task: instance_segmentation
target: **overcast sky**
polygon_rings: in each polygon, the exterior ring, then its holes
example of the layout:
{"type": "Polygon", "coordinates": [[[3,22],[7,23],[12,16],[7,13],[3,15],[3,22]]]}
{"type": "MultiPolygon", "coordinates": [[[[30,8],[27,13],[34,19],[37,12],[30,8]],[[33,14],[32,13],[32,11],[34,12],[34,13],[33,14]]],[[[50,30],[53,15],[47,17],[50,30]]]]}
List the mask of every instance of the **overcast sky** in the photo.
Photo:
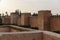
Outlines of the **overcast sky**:
{"type": "Polygon", "coordinates": [[[52,10],[53,15],[54,14],[58,14],[56,13],[60,14],[60,0],[0,0],[0,12],[3,13],[6,11],[11,12],[16,10],[17,9],[21,10],[23,12],[29,12],[33,13],[34,12],[38,12],[38,10],[52,10]]]}

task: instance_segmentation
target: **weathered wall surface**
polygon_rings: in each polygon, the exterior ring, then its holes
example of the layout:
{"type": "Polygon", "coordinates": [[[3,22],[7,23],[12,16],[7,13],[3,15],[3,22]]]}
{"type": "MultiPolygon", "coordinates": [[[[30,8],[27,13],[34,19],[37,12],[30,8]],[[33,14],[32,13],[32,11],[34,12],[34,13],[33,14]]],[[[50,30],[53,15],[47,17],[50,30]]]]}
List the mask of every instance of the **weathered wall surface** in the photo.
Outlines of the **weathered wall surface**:
{"type": "Polygon", "coordinates": [[[21,17],[19,16],[18,18],[17,25],[21,25],[21,17]]]}
{"type": "Polygon", "coordinates": [[[9,32],[10,31],[8,27],[0,27],[0,32],[9,32]]]}
{"type": "Polygon", "coordinates": [[[31,27],[38,27],[37,24],[37,20],[38,20],[37,16],[31,16],[30,19],[30,23],[31,27]]]}
{"type": "Polygon", "coordinates": [[[51,16],[50,21],[51,32],[52,31],[56,31],[60,30],[60,16],[51,16]]]}
{"type": "Polygon", "coordinates": [[[0,27],[0,32],[16,32],[27,31],[33,31],[34,29],[25,28],[17,26],[10,25],[10,26],[3,25],[1,26],[0,27]]]}
{"type": "Polygon", "coordinates": [[[4,27],[0,27],[0,32],[19,32],[23,30],[16,28],[14,28],[4,27]]]}
{"type": "Polygon", "coordinates": [[[2,16],[2,22],[4,25],[6,21],[5,20],[5,16],[2,16]]]}
{"type": "Polygon", "coordinates": [[[38,28],[41,30],[49,30],[49,19],[51,15],[51,11],[49,10],[41,10],[43,11],[38,11],[38,28]]]}
{"type": "Polygon", "coordinates": [[[4,34],[0,35],[0,40],[42,40],[42,33],[13,33],[9,34],[4,34]]]}
{"type": "Polygon", "coordinates": [[[44,33],[43,36],[43,40],[60,40],[60,34],[49,32],[44,32],[46,33],[42,32],[44,33]]]}
{"type": "Polygon", "coordinates": [[[13,12],[12,14],[11,12],[10,21],[11,19],[11,24],[18,24],[18,18],[19,18],[18,14],[13,12]]]}
{"type": "Polygon", "coordinates": [[[2,24],[10,24],[11,20],[10,22],[10,16],[9,16],[5,15],[7,16],[2,16],[2,24]]]}
{"type": "Polygon", "coordinates": [[[21,18],[21,25],[29,25],[29,20],[31,19],[29,19],[31,15],[30,13],[22,13],[21,18]]]}
{"type": "Polygon", "coordinates": [[[47,40],[60,40],[60,38],[53,36],[45,34],[44,33],[44,38],[42,39],[47,40]]]}
{"type": "Polygon", "coordinates": [[[37,31],[31,31],[29,32],[17,32],[5,33],[0,33],[0,40],[60,40],[60,34],[53,33],[49,32],[45,32],[37,31]]]}
{"type": "Polygon", "coordinates": [[[15,28],[10,28],[10,32],[19,32],[21,31],[15,28]]]}

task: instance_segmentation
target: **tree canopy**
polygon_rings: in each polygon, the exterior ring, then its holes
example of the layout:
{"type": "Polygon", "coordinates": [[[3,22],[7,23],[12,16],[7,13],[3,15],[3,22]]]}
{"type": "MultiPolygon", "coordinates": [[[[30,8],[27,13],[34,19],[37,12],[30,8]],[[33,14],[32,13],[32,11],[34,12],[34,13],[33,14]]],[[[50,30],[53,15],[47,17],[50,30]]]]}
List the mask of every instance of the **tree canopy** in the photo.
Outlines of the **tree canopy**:
{"type": "Polygon", "coordinates": [[[32,16],[38,16],[38,14],[37,13],[33,13],[32,16]]]}
{"type": "Polygon", "coordinates": [[[2,24],[2,20],[1,15],[0,13],[0,24],[2,24]]]}

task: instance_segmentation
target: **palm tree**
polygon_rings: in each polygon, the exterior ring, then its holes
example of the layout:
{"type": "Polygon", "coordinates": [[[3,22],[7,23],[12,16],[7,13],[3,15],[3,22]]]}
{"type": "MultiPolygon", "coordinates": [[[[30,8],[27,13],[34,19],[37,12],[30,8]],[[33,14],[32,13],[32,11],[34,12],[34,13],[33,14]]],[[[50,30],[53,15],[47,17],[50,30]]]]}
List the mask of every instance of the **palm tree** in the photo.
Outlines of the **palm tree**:
{"type": "Polygon", "coordinates": [[[5,12],[8,17],[8,12],[7,11],[5,12]]]}

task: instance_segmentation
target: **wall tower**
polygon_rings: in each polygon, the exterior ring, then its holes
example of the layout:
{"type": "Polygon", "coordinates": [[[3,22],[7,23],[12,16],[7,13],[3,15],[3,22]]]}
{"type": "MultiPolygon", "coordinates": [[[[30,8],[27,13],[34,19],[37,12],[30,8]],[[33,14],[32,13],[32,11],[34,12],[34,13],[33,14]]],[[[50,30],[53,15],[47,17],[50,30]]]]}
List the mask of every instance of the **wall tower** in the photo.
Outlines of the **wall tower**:
{"type": "Polygon", "coordinates": [[[49,20],[51,15],[51,11],[49,10],[40,10],[42,11],[38,11],[38,28],[41,30],[49,30],[50,28],[50,24],[49,20]]]}

